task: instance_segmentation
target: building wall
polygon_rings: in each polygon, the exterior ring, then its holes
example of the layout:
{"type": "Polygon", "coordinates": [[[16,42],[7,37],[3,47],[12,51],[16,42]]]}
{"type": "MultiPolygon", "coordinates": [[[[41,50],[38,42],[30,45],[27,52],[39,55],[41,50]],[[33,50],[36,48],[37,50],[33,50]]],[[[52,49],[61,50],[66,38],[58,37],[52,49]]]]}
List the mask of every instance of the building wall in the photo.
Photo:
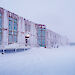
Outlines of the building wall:
{"type": "Polygon", "coordinates": [[[35,23],[31,22],[30,24],[31,24],[30,37],[30,46],[32,47],[36,46],[34,47],[38,46],[37,39],[37,31],[35,23]]]}
{"type": "Polygon", "coordinates": [[[44,47],[46,46],[46,37],[45,39],[46,35],[46,26],[41,24],[36,24],[37,34],[37,42],[39,46],[44,47]]]}
{"type": "Polygon", "coordinates": [[[19,17],[18,30],[18,44],[22,44],[21,45],[25,44],[25,22],[23,18],[21,17],[19,17]]]}
{"type": "Polygon", "coordinates": [[[0,49],[2,47],[3,41],[3,37],[2,39],[3,35],[3,23],[4,19],[3,21],[4,15],[3,17],[4,12],[3,8],[0,8],[0,49]]]}
{"type": "Polygon", "coordinates": [[[61,45],[65,45],[69,43],[68,42],[67,38],[63,37],[60,35],[46,28],[46,26],[41,24],[37,24],[28,20],[27,20],[24,18],[17,15],[2,8],[0,8],[0,12],[2,15],[2,24],[1,22],[2,26],[0,29],[0,36],[1,36],[0,40],[1,38],[0,43],[0,49],[1,47],[4,48],[4,46],[15,43],[17,43],[21,45],[25,45],[26,44],[25,39],[26,39],[25,36],[28,35],[29,35],[28,41],[28,45],[32,47],[35,47],[40,46],[50,48],[57,47],[61,45]],[[39,29],[40,27],[40,31],[39,29]],[[2,29],[2,33],[1,31],[2,29]]]}
{"type": "Polygon", "coordinates": [[[2,36],[3,40],[2,45],[8,45],[8,15],[6,10],[4,10],[3,17],[4,15],[3,20],[3,34],[2,32],[3,38],[2,36]]]}
{"type": "Polygon", "coordinates": [[[52,31],[47,29],[46,32],[46,47],[49,48],[58,48],[59,46],[68,45],[68,39],[66,37],[62,37],[62,36],[52,31]]]}

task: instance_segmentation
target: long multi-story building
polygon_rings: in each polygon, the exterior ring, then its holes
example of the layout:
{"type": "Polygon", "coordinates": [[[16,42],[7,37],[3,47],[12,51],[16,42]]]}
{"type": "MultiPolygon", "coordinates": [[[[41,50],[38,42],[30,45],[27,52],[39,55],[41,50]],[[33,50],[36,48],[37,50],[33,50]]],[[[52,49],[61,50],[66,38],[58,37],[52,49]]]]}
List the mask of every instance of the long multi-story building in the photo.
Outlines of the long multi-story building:
{"type": "Polygon", "coordinates": [[[35,47],[39,46],[43,47],[47,48],[46,47],[50,48],[53,47],[57,47],[61,45],[67,44],[67,40],[60,35],[46,28],[46,25],[38,24],[35,23],[25,19],[25,18],[19,16],[13,13],[2,8],[0,8],[0,48],[4,48],[4,47],[9,45],[12,44],[16,43],[20,45],[25,45],[25,46],[29,45],[31,47],[35,47]]]}

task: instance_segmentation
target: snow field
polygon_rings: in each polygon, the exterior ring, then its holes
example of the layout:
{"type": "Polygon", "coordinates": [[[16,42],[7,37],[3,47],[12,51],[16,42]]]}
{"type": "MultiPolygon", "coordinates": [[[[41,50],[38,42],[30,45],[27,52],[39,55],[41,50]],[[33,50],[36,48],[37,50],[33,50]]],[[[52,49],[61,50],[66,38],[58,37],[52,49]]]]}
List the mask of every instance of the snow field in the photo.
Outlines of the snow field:
{"type": "Polygon", "coordinates": [[[18,53],[4,54],[5,55],[0,54],[0,75],[75,75],[75,47],[73,46],[68,46],[66,47],[67,46],[63,47],[50,49],[44,48],[37,47],[39,48],[33,48],[29,50],[22,52],[18,53]]]}

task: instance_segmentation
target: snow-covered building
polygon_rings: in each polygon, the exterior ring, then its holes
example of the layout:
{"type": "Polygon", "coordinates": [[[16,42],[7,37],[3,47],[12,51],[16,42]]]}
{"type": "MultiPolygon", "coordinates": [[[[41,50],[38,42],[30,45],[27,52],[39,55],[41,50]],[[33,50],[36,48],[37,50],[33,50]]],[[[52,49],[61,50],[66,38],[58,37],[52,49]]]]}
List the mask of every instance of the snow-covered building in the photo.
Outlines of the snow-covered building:
{"type": "MultiPolygon", "coordinates": [[[[9,45],[12,44],[16,43],[20,45],[26,45],[24,46],[30,45],[28,46],[33,47],[37,46],[36,47],[40,46],[45,47],[53,47],[57,46],[58,47],[60,45],[64,44],[62,40],[63,39],[64,41],[63,37],[62,37],[56,33],[52,31],[47,29],[45,25],[39,24],[37,24],[28,20],[26,20],[26,19],[15,14],[2,8],[0,8],[0,48],[4,48],[4,47],[9,45]]],[[[67,40],[65,40],[65,44],[67,44],[67,40]]]]}
{"type": "Polygon", "coordinates": [[[57,47],[58,48],[60,46],[68,45],[69,43],[67,38],[60,35],[48,29],[46,31],[46,47],[51,48],[56,48],[57,47]]]}

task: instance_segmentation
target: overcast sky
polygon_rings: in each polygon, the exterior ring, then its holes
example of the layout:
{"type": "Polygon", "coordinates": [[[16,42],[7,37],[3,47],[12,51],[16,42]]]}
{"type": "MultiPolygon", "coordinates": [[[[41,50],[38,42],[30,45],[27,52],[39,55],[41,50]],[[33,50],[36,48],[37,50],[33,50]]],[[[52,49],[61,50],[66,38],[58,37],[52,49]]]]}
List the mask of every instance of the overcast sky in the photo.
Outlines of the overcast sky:
{"type": "Polygon", "coordinates": [[[70,40],[70,41],[74,42],[73,41],[75,42],[75,0],[0,0],[0,7],[2,7],[21,16],[26,18],[27,19],[36,23],[43,24],[44,24],[48,27],[47,28],[52,30],[64,36],[67,36],[70,40]]]}

